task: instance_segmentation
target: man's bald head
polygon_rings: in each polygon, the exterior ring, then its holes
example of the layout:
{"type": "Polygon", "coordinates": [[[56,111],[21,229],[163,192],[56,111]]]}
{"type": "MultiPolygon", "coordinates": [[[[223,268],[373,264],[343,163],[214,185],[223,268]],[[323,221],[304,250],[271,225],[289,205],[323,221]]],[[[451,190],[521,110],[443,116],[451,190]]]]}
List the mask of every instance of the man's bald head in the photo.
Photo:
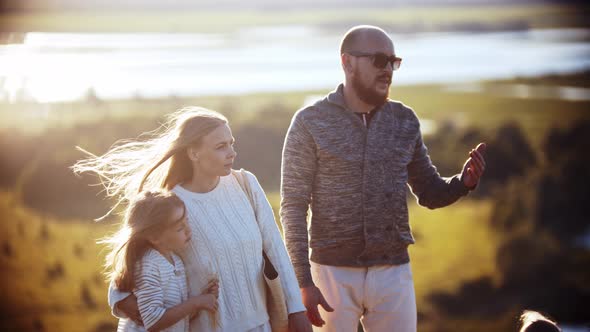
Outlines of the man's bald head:
{"type": "Polygon", "coordinates": [[[356,26],[347,31],[341,42],[340,49],[340,54],[356,51],[361,51],[368,48],[370,44],[379,43],[386,43],[391,46],[392,51],[393,49],[393,44],[390,38],[384,30],[376,26],[364,25],[356,26]]]}

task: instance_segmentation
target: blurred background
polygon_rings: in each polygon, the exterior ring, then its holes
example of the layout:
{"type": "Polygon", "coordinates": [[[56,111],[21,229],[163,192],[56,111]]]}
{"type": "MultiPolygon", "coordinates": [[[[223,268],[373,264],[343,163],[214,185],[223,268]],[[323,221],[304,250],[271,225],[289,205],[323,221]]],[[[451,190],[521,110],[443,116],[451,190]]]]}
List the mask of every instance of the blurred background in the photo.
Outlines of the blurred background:
{"type": "Polygon", "coordinates": [[[373,0],[216,1],[94,0],[7,0],[0,2],[0,270],[0,327],[7,331],[114,331],[117,325],[106,304],[107,287],[102,268],[105,252],[95,241],[117,229],[117,216],[99,223],[92,220],[107,213],[112,202],[105,199],[95,177],[75,177],[68,168],[82,156],[75,145],[100,155],[119,139],[132,138],[161,124],[164,115],[191,104],[222,111],[230,120],[239,152],[236,167],[249,169],[258,176],[276,213],[279,205],[280,162],[283,139],[293,113],[335,88],[342,80],[338,50],[340,37],[355,24],[378,25],[390,33],[403,65],[394,75],[390,96],[412,107],[421,118],[424,138],[440,174],[448,176],[459,172],[469,150],[482,140],[488,143],[486,176],[476,191],[453,206],[432,211],[418,206],[409,193],[410,218],[417,243],[410,248],[418,305],[419,331],[517,331],[517,317],[523,309],[541,310],[557,320],[567,332],[588,331],[590,294],[590,80],[590,6],[585,1],[373,0]]]}

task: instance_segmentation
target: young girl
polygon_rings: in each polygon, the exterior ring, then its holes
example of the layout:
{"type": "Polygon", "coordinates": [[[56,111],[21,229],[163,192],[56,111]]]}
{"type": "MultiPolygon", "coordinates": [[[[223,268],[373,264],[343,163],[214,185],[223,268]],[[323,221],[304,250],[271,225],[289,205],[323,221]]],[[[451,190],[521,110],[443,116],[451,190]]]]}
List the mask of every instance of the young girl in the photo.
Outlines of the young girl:
{"type": "Polygon", "coordinates": [[[112,237],[104,241],[110,245],[112,250],[107,257],[106,265],[109,270],[110,281],[121,291],[132,292],[137,298],[138,308],[144,326],[137,324],[127,317],[119,320],[118,331],[170,331],[189,332],[189,316],[194,315],[200,310],[206,310],[214,314],[217,309],[218,287],[216,281],[211,281],[205,291],[201,295],[189,297],[183,261],[174,253],[186,248],[191,238],[191,231],[187,224],[186,211],[184,204],[174,193],[162,191],[148,192],[141,192],[127,209],[123,225],[120,231],[112,237]]]}

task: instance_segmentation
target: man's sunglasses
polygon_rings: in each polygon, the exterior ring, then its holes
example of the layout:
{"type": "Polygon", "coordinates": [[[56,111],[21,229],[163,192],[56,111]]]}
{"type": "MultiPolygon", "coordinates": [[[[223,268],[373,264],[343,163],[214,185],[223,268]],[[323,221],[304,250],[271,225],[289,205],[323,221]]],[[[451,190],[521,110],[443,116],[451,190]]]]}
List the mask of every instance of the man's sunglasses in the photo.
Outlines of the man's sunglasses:
{"type": "Polygon", "coordinates": [[[402,58],[397,57],[394,55],[389,56],[383,53],[374,53],[352,52],[347,53],[351,55],[357,57],[370,57],[374,66],[379,69],[384,69],[388,63],[391,63],[393,70],[398,70],[401,64],[402,58]]]}

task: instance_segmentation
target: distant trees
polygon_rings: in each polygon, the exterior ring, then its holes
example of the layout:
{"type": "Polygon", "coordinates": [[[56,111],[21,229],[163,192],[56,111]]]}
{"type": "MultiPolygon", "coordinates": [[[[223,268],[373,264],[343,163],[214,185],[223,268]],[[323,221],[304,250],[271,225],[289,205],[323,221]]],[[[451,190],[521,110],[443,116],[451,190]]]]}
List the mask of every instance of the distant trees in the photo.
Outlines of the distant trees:
{"type": "Polygon", "coordinates": [[[540,158],[534,156],[517,127],[510,125],[499,130],[490,147],[487,161],[489,169],[488,176],[495,180],[494,206],[490,224],[504,237],[496,255],[497,267],[501,277],[499,286],[484,280],[476,280],[466,283],[456,294],[440,293],[431,295],[431,301],[443,311],[461,317],[471,317],[473,313],[489,312],[491,316],[511,310],[528,308],[548,312],[560,321],[583,322],[587,317],[587,304],[590,299],[590,291],[587,286],[590,281],[590,271],[585,267],[590,266],[590,217],[586,211],[590,203],[590,154],[590,122],[582,122],[569,129],[552,129],[545,138],[540,158]],[[505,164],[508,169],[499,169],[505,164]],[[486,298],[486,301],[473,300],[486,298]]]}
{"type": "Polygon", "coordinates": [[[537,231],[547,231],[559,241],[565,244],[574,242],[576,238],[590,231],[590,217],[587,212],[587,208],[590,204],[590,166],[590,154],[590,122],[584,122],[566,130],[552,129],[545,139],[542,152],[544,157],[543,163],[537,169],[531,169],[516,181],[507,185],[496,198],[497,202],[492,222],[498,228],[504,230],[513,230],[516,224],[529,224],[537,231]]]}
{"type": "Polygon", "coordinates": [[[257,176],[260,181],[262,186],[268,191],[278,191],[280,186],[280,177],[282,150],[284,139],[289,126],[292,114],[286,107],[279,103],[275,103],[266,106],[258,112],[256,118],[257,120],[234,126],[234,135],[237,140],[235,147],[238,154],[236,161],[236,168],[242,167],[251,171],[257,176]]]}
{"type": "Polygon", "coordinates": [[[27,137],[15,130],[8,130],[0,132],[0,188],[11,188],[15,186],[19,178],[19,176],[27,165],[32,161],[40,148],[39,143],[33,138],[27,137]]]}
{"type": "Polygon", "coordinates": [[[544,143],[544,150],[547,161],[547,165],[544,172],[540,175],[537,196],[538,203],[535,210],[535,217],[538,229],[545,228],[564,242],[570,242],[583,234],[590,235],[590,216],[587,211],[590,206],[590,122],[583,122],[568,130],[552,130],[548,135],[544,143]]]}
{"type": "Polygon", "coordinates": [[[435,134],[425,138],[425,143],[429,149],[429,153],[441,176],[449,176],[460,172],[463,164],[468,157],[468,152],[480,142],[487,142],[486,156],[486,170],[481,184],[474,194],[479,197],[491,195],[492,191],[499,186],[505,186],[510,179],[523,175],[537,165],[537,156],[520,127],[516,123],[508,122],[491,132],[484,132],[476,128],[459,129],[450,123],[443,123],[435,134]]]}

